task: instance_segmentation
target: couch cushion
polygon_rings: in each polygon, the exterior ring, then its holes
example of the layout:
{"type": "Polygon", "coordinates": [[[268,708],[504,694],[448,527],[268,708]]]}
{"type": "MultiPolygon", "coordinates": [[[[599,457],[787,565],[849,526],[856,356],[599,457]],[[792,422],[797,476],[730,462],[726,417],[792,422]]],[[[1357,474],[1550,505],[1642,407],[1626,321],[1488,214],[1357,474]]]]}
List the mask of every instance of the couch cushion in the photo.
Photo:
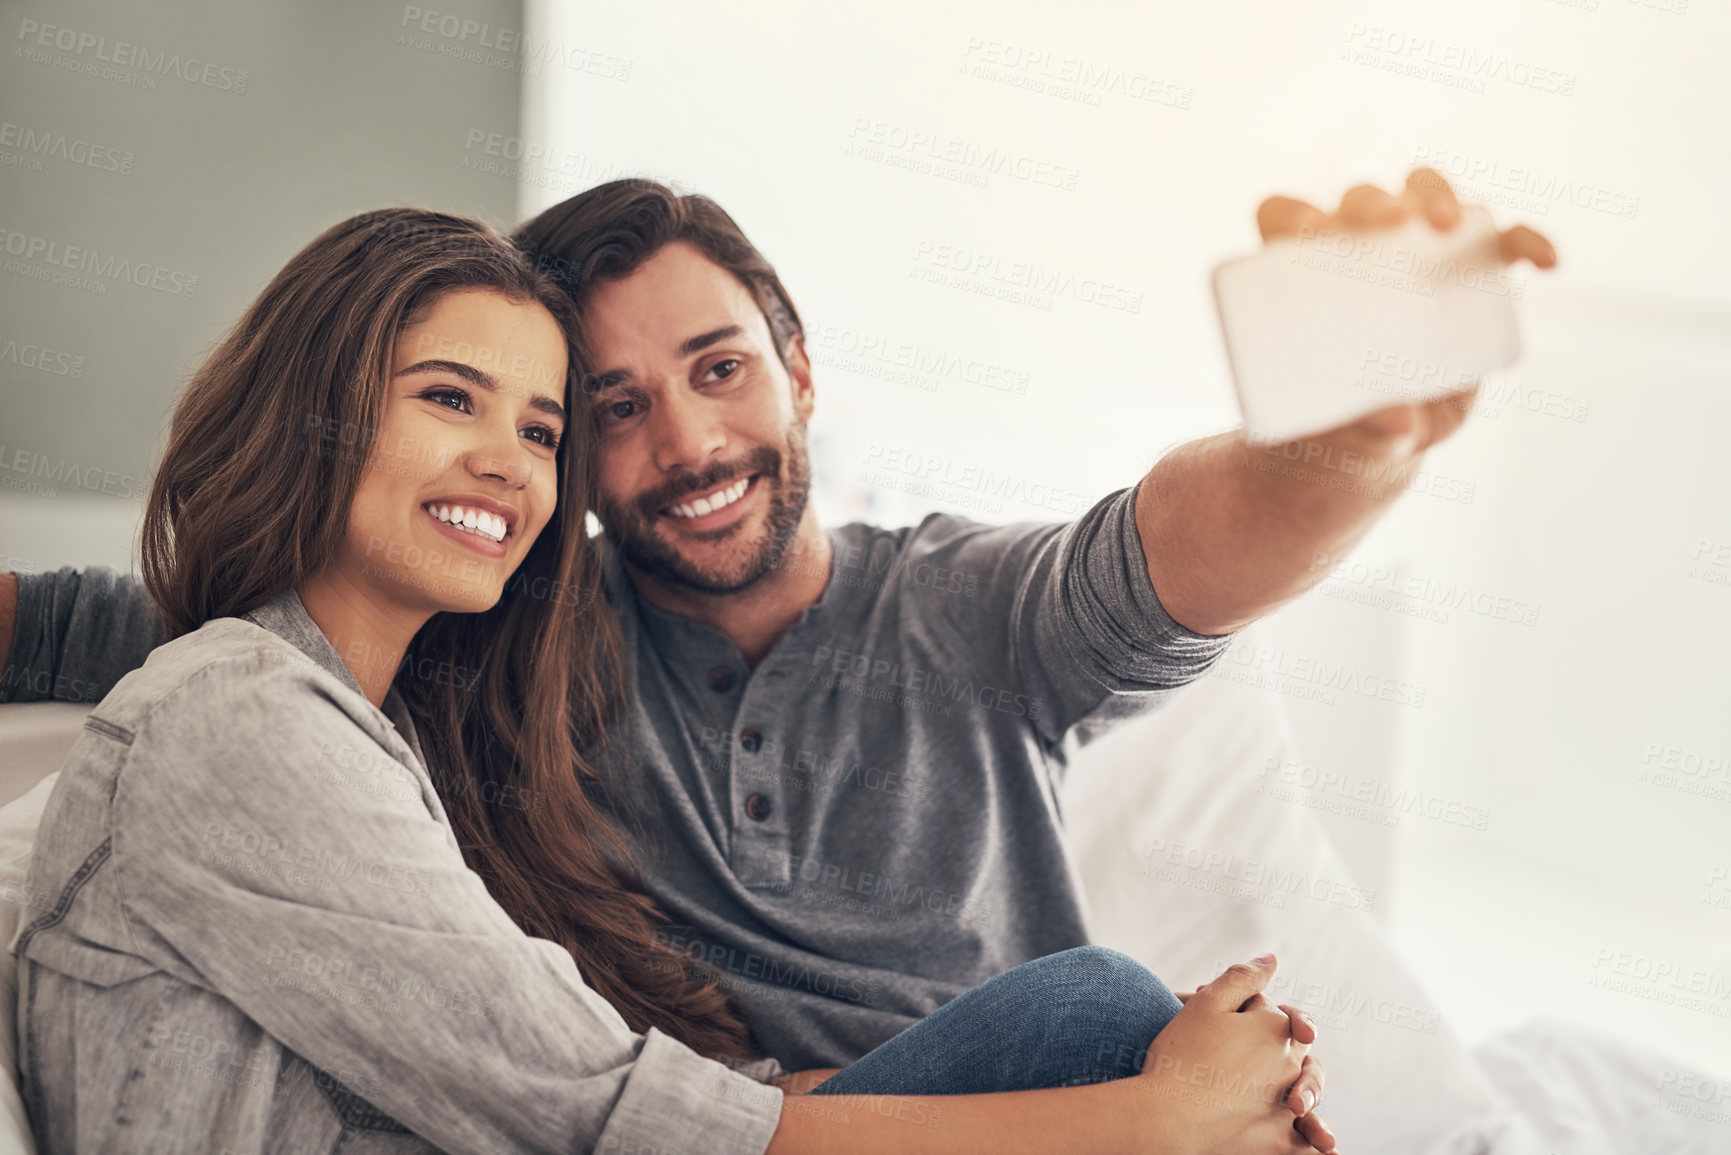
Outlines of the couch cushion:
{"type": "Polygon", "coordinates": [[[90,706],[59,702],[7,703],[0,711],[0,806],[22,796],[47,774],[59,768],[77,737],[90,706]]]}
{"type": "Polygon", "coordinates": [[[0,1080],[0,1150],[18,1151],[33,1155],[35,1151],[17,1081],[17,960],[9,948],[21,922],[52,903],[26,893],[26,875],[37,828],[58,775],[56,769],[20,797],[0,808],[0,946],[0,1030],[0,1068],[12,1076],[0,1080]]]}

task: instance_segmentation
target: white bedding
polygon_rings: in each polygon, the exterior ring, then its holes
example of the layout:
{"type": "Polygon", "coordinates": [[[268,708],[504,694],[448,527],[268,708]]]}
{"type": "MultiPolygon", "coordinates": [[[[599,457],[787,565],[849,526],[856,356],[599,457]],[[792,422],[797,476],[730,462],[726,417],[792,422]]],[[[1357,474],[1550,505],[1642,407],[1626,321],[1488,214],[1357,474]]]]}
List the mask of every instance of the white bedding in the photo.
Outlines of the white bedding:
{"type": "Polygon", "coordinates": [[[1257,794],[1260,774],[1294,755],[1278,700],[1263,690],[1206,677],[1146,719],[1130,724],[1083,751],[1062,795],[1073,854],[1088,889],[1097,941],[1139,958],[1176,989],[1192,989],[1228,964],[1272,947],[1282,961],[1275,1001],[1300,1004],[1319,1019],[1318,1052],[1328,1072],[1324,1114],[1353,1155],[1731,1155],[1731,1078],[1709,1076],[1564,1024],[1537,1024],[1468,1050],[1373,917],[1377,896],[1359,888],[1308,808],[1257,794]]]}

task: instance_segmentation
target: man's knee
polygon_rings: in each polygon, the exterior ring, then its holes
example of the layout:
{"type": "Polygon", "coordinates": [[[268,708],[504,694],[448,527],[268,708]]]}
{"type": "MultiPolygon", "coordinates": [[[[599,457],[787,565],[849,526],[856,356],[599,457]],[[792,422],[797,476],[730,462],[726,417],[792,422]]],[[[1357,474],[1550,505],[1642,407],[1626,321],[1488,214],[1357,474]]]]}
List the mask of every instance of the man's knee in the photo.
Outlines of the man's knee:
{"type": "Polygon", "coordinates": [[[1068,975],[1085,993],[1085,997],[1069,1002],[1070,1029],[1084,1029],[1092,1039],[1099,1068],[1130,1074],[1140,1071],[1149,1043],[1182,1007],[1158,976],[1137,961],[1117,951],[1099,947],[1083,947],[1071,952],[1079,956],[1067,962],[1068,975]]]}
{"type": "Polygon", "coordinates": [[[1126,1009],[1153,1004],[1163,1008],[1178,1005],[1176,998],[1160,979],[1144,965],[1127,955],[1106,947],[1086,946],[1073,949],[1055,957],[1067,959],[1067,969],[1073,978],[1082,980],[1093,986],[1102,1001],[1116,1002],[1126,1009]]]}

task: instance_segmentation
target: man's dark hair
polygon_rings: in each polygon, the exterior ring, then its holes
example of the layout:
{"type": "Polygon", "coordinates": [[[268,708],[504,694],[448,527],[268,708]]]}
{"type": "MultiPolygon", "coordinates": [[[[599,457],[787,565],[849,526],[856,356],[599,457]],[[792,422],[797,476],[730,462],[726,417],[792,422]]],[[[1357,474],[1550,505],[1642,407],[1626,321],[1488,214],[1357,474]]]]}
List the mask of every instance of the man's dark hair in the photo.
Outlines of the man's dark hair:
{"type": "MultiPolygon", "coordinates": [[[[522,225],[511,238],[575,300],[580,312],[575,344],[581,359],[589,360],[581,332],[581,309],[597,285],[625,278],[665,246],[676,241],[688,241],[713,262],[733,274],[752,295],[768,323],[777,355],[786,363],[786,347],[795,336],[804,336],[802,321],[774,269],[733,220],[715,201],[697,194],[682,195],[656,181],[633,178],[605,183],[561,202],[522,225]]],[[[586,363],[579,368],[586,380],[600,367],[586,363]]]]}

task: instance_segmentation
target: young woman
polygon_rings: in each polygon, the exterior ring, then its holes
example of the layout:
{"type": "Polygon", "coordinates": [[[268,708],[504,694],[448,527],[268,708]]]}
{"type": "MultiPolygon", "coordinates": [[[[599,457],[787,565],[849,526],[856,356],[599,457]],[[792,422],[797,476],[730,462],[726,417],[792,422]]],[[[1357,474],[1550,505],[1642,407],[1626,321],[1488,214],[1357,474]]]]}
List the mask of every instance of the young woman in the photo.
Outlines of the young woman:
{"type": "Polygon", "coordinates": [[[1308,1148],[1284,1103],[1314,1032],[1261,997],[1273,960],[1232,969],[1183,1007],[1144,968],[1103,950],[1073,951],[999,975],[839,1074],[822,1100],[780,1092],[711,977],[656,940],[657,914],[586,793],[593,775],[580,753],[599,741],[618,694],[617,652],[582,521],[591,487],[582,423],[571,423],[567,300],[489,229],[441,214],[398,209],[356,217],[323,234],[287,265],[194,378],[179,405],[145,518],[144,576],[174,635],[95,707],[62,771],[39,831],[29,884],[46,908],[20,929],[20,1056],[25,1098],[42,1151],[646,1152],[1049,1151],[1270,1151],[1308,1148]]]}

